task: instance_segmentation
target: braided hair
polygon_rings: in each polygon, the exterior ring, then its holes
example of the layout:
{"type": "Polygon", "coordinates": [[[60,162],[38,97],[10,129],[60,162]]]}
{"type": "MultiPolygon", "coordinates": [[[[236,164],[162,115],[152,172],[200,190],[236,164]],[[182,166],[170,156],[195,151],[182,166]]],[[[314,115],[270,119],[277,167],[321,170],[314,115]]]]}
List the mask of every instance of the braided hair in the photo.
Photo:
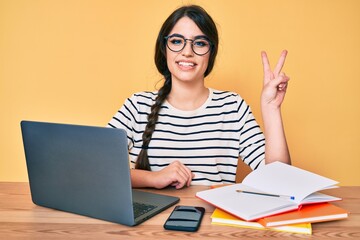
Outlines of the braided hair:
{"type": "Polygon", "coordinates": [[[219,43],[217,28],[211,16],[202,8],[196,5],[182,6],[176,10],[166,19],[159,32],[156,43],[155,50],[155,56],[154,58],[157,69],[164,76],[164,85],[159,90],[155,102],[151,107],[151,112],[148,116],[148,121],[144,132],[142,136],[143,143],[142,148],[138,156],[135,166],[136,169],[151,170],[148,157],[148,150],[158,117],[161,106],[167,97],[171,90],[172,84],[171,73],[167,65],[166,56],[166,45],[165,38],[171,31],[177,22],[182,18],[186,16],[193,20],[194,22],[199,28],[209,39],[211,43],[211,49],[209,59],[208,66],[204,74],[205,78],[210,73],[213,68],[218,48],[218,41],[219,43]]]}

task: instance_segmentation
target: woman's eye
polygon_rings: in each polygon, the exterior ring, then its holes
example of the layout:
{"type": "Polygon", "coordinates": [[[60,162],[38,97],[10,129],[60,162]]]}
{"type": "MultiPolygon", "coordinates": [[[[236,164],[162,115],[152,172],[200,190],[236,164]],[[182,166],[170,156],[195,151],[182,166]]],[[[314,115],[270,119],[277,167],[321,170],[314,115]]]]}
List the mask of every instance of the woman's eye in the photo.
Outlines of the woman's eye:
{"type": "Polygon", "coordinates": [[[194,46],[199,47],[204,47],[208,45],[207,41],[203,40],[198,40],[200,41],[195,41],[194,44],[194,46]]]}
{"type": "Polygon", "coordinates": [[[175,45],[179,45],[183,44],[183,40],[181,39],[171,39],[171,41],[170,42],[175,45]]]}

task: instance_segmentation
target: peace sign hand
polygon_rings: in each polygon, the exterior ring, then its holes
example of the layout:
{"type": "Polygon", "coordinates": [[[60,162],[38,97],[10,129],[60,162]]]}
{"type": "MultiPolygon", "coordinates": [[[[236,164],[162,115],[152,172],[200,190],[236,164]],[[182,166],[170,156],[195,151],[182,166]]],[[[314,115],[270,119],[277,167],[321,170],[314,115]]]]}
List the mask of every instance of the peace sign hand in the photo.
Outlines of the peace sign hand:
{"type": "Polygon", "coordinates": [[[278,61],[277,65],[273,71],[271,70],[268,58],[266,52],[261,52],[263,66],[264,74],[264,81],[262,93],[261,98],[262,105],[264,106],[268,105],[276,108],[280,108],[285,96],[288,82],[291,79],[284,74],[281,70],[284,64],[286,58],[287,52],[286,50],[283,50],[278,61]]]}

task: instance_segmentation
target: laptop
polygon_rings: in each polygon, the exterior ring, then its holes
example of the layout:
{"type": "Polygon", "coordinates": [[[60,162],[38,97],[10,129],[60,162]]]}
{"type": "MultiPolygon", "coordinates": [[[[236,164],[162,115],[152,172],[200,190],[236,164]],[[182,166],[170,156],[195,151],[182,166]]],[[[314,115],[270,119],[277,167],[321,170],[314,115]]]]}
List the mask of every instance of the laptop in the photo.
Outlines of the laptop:
{"type": "Polygon", "coordinates": [[[78,214],[130,226],[137,225],[178,202],[178,197],[163,195],[132,189],[128,156],[128,149],[127,136],[125,130],[112,128],[41,122],[27,121],[21,121],[21,127],[30,187],[32,200],[36,205],[78,214]]]}

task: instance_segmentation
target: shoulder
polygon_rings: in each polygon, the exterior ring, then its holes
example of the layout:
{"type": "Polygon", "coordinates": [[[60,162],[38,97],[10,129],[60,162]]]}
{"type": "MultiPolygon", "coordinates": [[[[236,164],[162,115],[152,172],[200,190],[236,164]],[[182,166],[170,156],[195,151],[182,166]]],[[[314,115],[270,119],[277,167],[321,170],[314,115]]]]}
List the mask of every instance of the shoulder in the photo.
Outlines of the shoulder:
{"type": "Polygon", "coordinates": [[[209,108],[217,109],[217,110],[222,112],[230,116],[231,115],[235,115],[239,117],[240,118],[242,118],[247,115],[251,112],[251,108],[250,107],[242,97],[237,93],[232,91],[212,90],[212,100],[210,105],[209,108]]]}
{"type": "Polygon", "coordinates": [[[219,102],[227,103],[231,102],[235,102],[239,104],[243,102],[246,104],[243,98],[237,93],[232,91],[228,91],[222,90],[211,89],[212,93],[212,101],[219,102]]]}
{"type": "Polygon", "coordinates": [[[137,101],[141,101],[146,102],[151,101],[155,101],[155,99],[157,96],[157,92],[145,91],[141,91],[143,92],[137,92],[132,94],[128,99],[129,99],[137,101]]]}
{"type": "Polygon", "coordinates": [[[133,94],[128,98],[127,97],[126,105],[131,104],[138,106],[139,105],[152,106],[155,101],[155,99],[157,96],[157,92],[143,91],[141,92],[137,92],[133,94]]]}

